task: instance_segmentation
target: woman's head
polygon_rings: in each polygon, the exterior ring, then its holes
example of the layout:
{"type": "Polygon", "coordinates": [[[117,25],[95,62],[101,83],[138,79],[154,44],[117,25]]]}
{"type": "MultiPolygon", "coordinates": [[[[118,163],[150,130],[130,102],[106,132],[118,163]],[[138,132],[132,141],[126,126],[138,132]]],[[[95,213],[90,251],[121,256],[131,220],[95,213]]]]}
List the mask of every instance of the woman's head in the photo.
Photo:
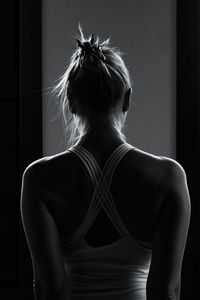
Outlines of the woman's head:
{"type": "Polygon", "coordinates": [[[89,131],[92,118],[98,115],[103,117],[108,116],[113,120],[113,125],[120,134],[123,139],[125,139],[122,130],[129,104],[131,89],[131,79],[128,71],[121,56],[123,53],[109,45],[109,39],[100,43],[99,38],[95,38],[93,34],[87,39],[84,36],[81,28],[79,24],[80,36],[76,39],[78,48],[72,54],[70,62],[64,74],[60,77],[58,82],[53,88],[53,92],[61,99],[60,106],[66,128],[69,134],[69,145],[76,141],[89,131]]]}

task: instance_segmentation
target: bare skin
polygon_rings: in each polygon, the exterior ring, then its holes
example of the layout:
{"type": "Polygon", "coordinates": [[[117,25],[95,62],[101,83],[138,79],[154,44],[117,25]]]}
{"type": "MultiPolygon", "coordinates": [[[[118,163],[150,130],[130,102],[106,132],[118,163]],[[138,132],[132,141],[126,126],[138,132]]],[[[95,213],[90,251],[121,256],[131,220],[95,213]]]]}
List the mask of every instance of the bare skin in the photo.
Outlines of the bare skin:
{"type": "MultiPolygon", "coordinates": [[[[142,241],[151,242],[162,202],[162,194],[159,187],[164,171],[162,164],[162,158],[143,151],[137,148],[133,148],[122,160],[116,170],[111,187],[111,191],[117,208],[122,220],[132,236],[142,241]]],[[[55,156],[49,157],[47,161],[44,175],[48,192],[48,206],[54,216],[61,233],[61,237],[70,237],[73,233],[82,223],[88,210],[92,195],[93,188],[92,183],[82,162],[72,153],[66,151],[55,156]]],[[[86,148],[93,156],[102,168],[107,158],[114,149],[124,141],[120,138],[118,134],[112,127],[101,124],[102,125],[90,131],[78,144],[86,148]],[[102,130],[103,126],[105,130],[102,130]]],[[[92,231],[88,231],[87,237],[87,241],[94,246],[99,246],[111,243],[119,238],[119,234],[112,224],[108,220],[106,213],[102,209],[92,226],[92,231]],[[105,223],[105,229],[104,234],[97,238],[98,234],[104,226],[105,223]]]]}

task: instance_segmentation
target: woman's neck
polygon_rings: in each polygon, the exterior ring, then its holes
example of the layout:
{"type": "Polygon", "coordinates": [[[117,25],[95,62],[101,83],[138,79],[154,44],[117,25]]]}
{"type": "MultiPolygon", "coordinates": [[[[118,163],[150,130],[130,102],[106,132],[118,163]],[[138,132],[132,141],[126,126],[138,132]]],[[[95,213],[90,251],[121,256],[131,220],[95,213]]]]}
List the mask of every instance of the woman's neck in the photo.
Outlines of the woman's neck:
{"type": "Polygon", "coordinates": [[[96,114],[91,116],[88,119],[88,123],[89,125],[87,130],[85,134],[80,138],[76,144],[77,145],[82,145],[82,144],[100,147],[102,145],[106,145],[111,143],[114,144],[119,144],[123,142],[124,142],[124,140],[121,135],[115,127],[114,128],[113,115],[111,114],[100,114],[98,115],[96,114]]]}
{"type": "Polygon", "coordinates": [[[113,144],[119,144],[123,142],[124,142],[124,140],[120,134],[113,126],[109,126],[104,124],[102,127],[97,126],[93,127],[91,127],[85,135],[83,135],[77,143],[77,145],[89,145],[93,146],[93,145],[98,147],[102,145],[113,144]]]}

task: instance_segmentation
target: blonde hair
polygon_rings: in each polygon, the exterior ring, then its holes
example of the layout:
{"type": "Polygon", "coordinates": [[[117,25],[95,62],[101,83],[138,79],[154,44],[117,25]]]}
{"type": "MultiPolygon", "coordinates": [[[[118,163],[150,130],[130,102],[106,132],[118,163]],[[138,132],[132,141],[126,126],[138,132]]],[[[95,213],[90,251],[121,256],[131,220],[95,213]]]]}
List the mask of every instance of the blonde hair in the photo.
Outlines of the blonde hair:
{"type": "MultiPolygon", "coordinates": [[[[69,147],[77,142],[82,136],[88,132],[89,127],[89,123],[86,116],[80,114],[72,113],[70,108],[75,104],[84,110],[96,111],[101,113],[107,112],[118,104],[124,90],[127,91],[131,86],[131,78],[128,70],[122,58],[122,52],[115,48],[110,46],[110,38],[100,43],[97,36],[96,41],[93,34],[87,39],[84,37],[82,29],[79,23],[79,28],[80,36],[76,39],[78,43],[78,47],[72,54],[70,62],[65,71],[56,81],[59,81],[52,87],[52,94],[60,99],[60,112],[63,118],[65,129],[65,138],[68,133],[68,139],[67,143],[69,147]]],[[[113,116],[113,124],[116,129],[124,140],[126,139],[123,130],[124,120],[121,113],[116,110],[113,116]]]]}

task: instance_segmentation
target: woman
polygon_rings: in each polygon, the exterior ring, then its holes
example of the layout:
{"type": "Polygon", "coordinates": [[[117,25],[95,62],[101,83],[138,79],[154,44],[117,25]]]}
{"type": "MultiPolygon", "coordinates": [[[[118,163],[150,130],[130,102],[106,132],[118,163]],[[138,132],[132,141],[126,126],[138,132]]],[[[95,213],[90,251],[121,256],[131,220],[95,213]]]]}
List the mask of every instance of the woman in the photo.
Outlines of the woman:
{"type": "Polygon", "coordinates": [[[61,98],[61,107],[66,125],[69,130],[71,147],[64,152],[37,160],[28,166],[23,174],[21,200],[21,213],[23,224],[33,263],[35,299],[56,300],[80,299],[95,300],[178,300],[180,295],[181,270],[190,219],[190,201],[185,172],[181,165],[172,159],[147,153],[127,143],[122,130],[130,103],[132,90],[130,76],[119,51],[109,46],[109,39],[101,43],[92,35],[86,40],[79,25],[80,36],[77,40],[78,46],[72,56],[70,64],[53,89],[53,93],[61,98]]]}

